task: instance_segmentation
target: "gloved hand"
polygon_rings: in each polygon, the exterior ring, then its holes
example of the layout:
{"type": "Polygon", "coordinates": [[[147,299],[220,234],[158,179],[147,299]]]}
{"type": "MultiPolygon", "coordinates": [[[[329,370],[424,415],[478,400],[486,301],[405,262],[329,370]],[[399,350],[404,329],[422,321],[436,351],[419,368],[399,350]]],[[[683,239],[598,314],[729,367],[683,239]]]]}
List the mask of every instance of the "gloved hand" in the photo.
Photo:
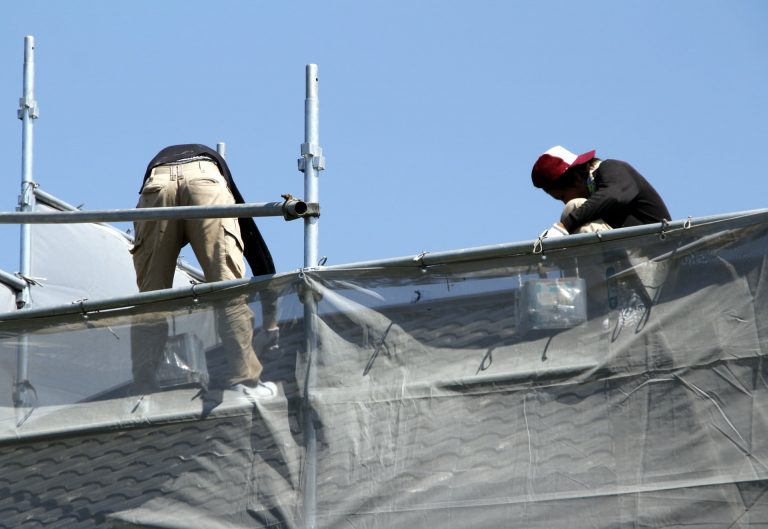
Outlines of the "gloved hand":
{"type": "Polygon", "coordinates": [[[279,350],[279,328],[269,329],[262,329],[253,337],[253,346],[257,355],[267,352],[274,352],[279,350]]]}
{"type": "Polygon", "coordinates": [[[553,226],[541,234],[540,239],[551,238],[555,238],[564,236],[569,234],[561,224],[555,223],[553,226]]]}

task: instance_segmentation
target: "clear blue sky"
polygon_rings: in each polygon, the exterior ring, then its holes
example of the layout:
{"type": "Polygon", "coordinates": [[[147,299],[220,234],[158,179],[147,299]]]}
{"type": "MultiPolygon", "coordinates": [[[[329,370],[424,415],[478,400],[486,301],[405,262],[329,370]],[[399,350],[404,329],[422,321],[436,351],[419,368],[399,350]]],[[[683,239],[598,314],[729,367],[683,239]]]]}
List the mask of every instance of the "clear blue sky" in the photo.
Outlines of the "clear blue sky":
{"type": "MultiPolygon", "coordinates": [[[[595,148],[600,157],[628,160],[658,188],[676,219],[767,207],[768,173],[764,164],[768,126],[768,2],[711,0],[331,1],[322,2],[192,1],[23,1],[4,2],[0,26],[0,150],[4,162],[2,211],[14,210],[20,185],[21,123],[16,116],[21,89],[24,35],[36,37],[36,96],[41,112],[35,126],[34,178],[48,192],[87,209],[133,208],[146,163],[163,146],[178,143],[227,143],[230,166],[247,201],[278,201],[281,193],[303,194],[303,177],[295,167],[303,137],[304,65],[319,64],[321,117],[320,133],[328,167],[321,175],[320,253],[333,264],[533,239],[558,218],[561,205],[530,185],[530,167],[540,153],[558,143],[578,153],[595,148]]],[[[281,272],[302,266],[302,224],[266,218],[259,222],[281,272]]],[[[18,228],[2,227],[0,269],[18,270],[18,228]]]]}

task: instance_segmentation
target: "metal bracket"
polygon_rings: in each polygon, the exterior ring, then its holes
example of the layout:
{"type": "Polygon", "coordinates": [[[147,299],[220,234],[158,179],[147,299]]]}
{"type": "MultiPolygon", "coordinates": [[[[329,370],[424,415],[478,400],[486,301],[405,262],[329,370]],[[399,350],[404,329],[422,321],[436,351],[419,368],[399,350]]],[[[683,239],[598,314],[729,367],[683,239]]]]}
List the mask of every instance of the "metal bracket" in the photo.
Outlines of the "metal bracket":
{"type": "Polygon", "coordinates": [[[298,169],[300,172],[304,172],[306,168],[306,160],[311,159],[313,168],[318,171],[321,171],[325,169],[325,159],[322,153],[322,149],[319,145],[311,143],[303,143],[301,146],[301,156],[303,157],[298,159],[298,169]]]}
{"type": "MultiPolygon", "coordinates": [[[[322,156],[311,156],[312,166],[315,170],[320,171],[325,170],[325,158],[322,156]]],[[[300,158],[296,161],[298,162],[298,168],[299,172],[304,172],[306,165],[306,158],[300,158]]]]}
{"type": "Polygon", "coordinates": [[[29,110],[29,117],[34,119],[39,117],[39,109],[36,100],[29,98],[25,98],[23,97],[19,99],[19,103],[18,118],[23,120],[25,110],[29,110]]]}
{"type": "Polygon", "coordinates": [[[317,156],[322,156],[322,148],[318,144],[310,143],[302,143],[300,147],[301,157],[317,156]]]}
{"type": "Polygon", "coordinates": [[[34,204],[34,190],[40,186],[35,182],[25,182],[22,190],[22,194],[18,195],[18,206],[15,211],[27,211],[26,207],[34,204]]]}
{"type": "Polygon", "coordinates": [[[307,217],[320,217],[320,207],[319,203],[308,203],[296,198],[289,194],[281,195],[286,200],[283,204],[283,216],[286,221],[296,220],[297,219],[307,217]]]}

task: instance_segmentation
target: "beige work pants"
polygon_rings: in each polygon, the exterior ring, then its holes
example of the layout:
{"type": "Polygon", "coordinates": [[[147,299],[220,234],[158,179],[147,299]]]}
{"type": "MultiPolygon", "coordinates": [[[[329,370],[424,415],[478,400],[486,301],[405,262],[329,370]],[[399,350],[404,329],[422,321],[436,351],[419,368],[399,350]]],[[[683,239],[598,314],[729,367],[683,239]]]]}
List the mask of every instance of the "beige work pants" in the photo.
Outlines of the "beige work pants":
{"type": "MultiPolygon", "coordinates": [[[[139,290],[143,291],[171,288],[180,249],[190,243],[208,282],[241,278],[245,275],[242,241],[237,218],[214,218],[209,219],[164,220],[135,222],[135,243],[132,252],[139,290]]],[[[137,208],[154,207],[235,204],[234,198],[216,164],[208,161],[196,161],[184,164],[159,166],[153,169],[143,188],[137,208]]],[[[260,378],[262,367],[253,349],[253,315],[243,296],[223,302],[215,308],[221,340],[228,358],[230,383],[260,378]]],[[[140,391],[156,390],[155,373],[163,354],[168,331],[168,322],[163,319],[157,323],[136,325],[132,329],[132,355],[134,383],[140,391]]]]}

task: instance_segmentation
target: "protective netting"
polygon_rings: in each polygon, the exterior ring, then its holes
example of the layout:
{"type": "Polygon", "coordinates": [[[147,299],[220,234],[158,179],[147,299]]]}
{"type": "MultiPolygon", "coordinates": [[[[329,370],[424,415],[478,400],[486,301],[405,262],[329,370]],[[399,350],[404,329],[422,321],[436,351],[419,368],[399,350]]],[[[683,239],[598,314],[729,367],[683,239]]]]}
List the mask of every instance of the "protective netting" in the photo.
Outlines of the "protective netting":
{"type": "MultiPolygon", "coordinates": [[[[32,273],[31,282],[40,288],[31,288],[31,303],[33,307],[52,306],[84,299],[101,299],[138,293],[134,268],[130,252],[132,237],[114,227],[104,224],[33,224],[31,228],[30,258],[32,273]]],[[[177,268],[173,286],[189,285],[193,277],[182,269],[177,268]]],[[[33,210],[38,213],[47,213],[63,210],[38,200],[33,210]]]]}
{"type": "Polygon", "coordinates": [[[768,300],[768,223],[739,219],[667,232],[606,241],[584,238],[584,244],[566,249],[555,248],[441,264],[312,270],[259,281],[213,285],[209,290],[179,289],[162,301],[140,296],[134,304],[92,310],[87,304],[54,314],[0,322],[0,491],[0,527],[23,527],[24,522],[53,527],[249,528],[253,527],[464,528],[768,527],[768,300]],[[235,299],[248,303],[260,331],[260,303],[277,295],[280,326],[279,348],[260,351],[266,378],[278,384],[278,396],[251,402],[222,387],[220,372],[229,355],[220,343],[217,312],[235,299]],[[162,391],[138,396],[132,383],[130,330],[161,319],[170,325],[162,391]]]}

